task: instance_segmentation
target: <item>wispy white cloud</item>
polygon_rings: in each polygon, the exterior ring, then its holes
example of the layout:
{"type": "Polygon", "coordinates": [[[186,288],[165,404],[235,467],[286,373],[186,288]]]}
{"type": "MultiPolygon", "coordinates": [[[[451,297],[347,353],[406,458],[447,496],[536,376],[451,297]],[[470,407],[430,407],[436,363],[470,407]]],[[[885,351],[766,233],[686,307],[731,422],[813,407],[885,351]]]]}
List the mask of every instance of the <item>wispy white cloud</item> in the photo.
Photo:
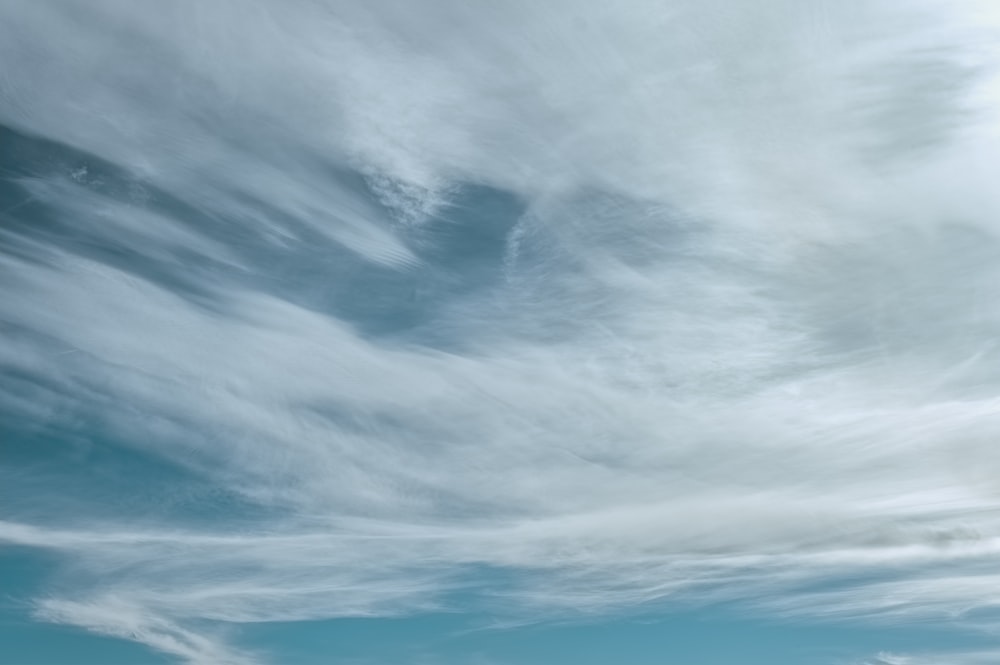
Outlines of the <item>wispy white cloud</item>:
{"type": "Polygon", "coordinates": [[[956,652],[948,652],[909,654],[900,654],[888,652],[880,652],[875,656],[863,661],[861,665],[979,665],[985,663],[994,663],[1000,654],[995,651],[974,651],[956,652]]]}
{"type": "Polygon", "coordinates": [[[156,615],[150,616],[147,608],[109,595],[87,602],[77,602],[62,600],[52,600],[42,601],[36,614],[38,618],[49,621],[77,625],[99,634],[136,641],[195,665],[223,665],[257,662],[253,655],[226,647],[223,642],[206,635],[184,629],[156,615]]]}
{"type": "Polygon", "coordinates": [[[45,206],[41,220],[28,224],[11,209],[0,223],[5,384],[0,409],[20,426],[71,434],[88,465],[87,431],[184,474],[113,503],[126,478],[112,477],[107,487],[11,466],[0,479],[23,497],[0,523],[0,542],[57,551],[68,578],[37,603],[37,617],[138,641],[192,664],[254,662],[261,657],[235,649],[220,625],[418,612],[464,601],[522,617],[604,612],[667,598],[682,602],[741,601],[795,616],[955,617],[994,604],[989,566],[1000,542],[997,354],[1000,202],[990,182],[998,154],[962,105],[984,61],[959,5],[872,3],[633,2],[626,8],[599,3],[359,3],[180,2],[157,8],[106,0],[86,3],[8,2],[0,19],[0,59],[15,63],[0,80],[0,119],[49,156],[11,178],[23,206],[45,206]],[[510,200],[493,281],[481,285],[430,250],[477,220],[471,189],[510,200]],[[402,305],[434,313],[421,325],[373,335],[355,302],[389,318],[402,305]]]}

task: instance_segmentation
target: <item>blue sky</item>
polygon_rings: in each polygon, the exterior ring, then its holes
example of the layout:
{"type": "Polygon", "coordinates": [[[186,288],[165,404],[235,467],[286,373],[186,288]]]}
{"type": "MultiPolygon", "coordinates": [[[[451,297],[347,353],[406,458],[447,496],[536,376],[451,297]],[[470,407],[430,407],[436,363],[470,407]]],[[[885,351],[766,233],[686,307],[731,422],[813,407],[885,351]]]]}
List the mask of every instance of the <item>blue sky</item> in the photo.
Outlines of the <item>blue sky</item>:
{"type": "Polygon", "coordinates": [[[0,215],[0,659],[11,665],[563,665],[980,665],[999,661],[996,556],[1000,548],[1000,350],[1000,223],[996,19],[982,2],[649,0],[548,2],[184,0],[154,5],[120,0],[7,1],[0,14],[0,215]]]}

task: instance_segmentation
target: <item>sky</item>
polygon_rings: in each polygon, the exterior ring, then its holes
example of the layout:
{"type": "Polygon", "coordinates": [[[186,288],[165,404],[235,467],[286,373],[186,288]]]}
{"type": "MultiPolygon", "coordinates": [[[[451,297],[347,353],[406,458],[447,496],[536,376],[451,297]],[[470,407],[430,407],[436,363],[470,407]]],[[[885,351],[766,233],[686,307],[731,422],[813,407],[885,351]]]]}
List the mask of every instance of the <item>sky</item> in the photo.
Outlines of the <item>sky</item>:
{"type": "Polygon", "coordinates": [[[0,663],[11,665],[987,665],[1000,662],[1000,193],[1000,11],[986,0],[504,0],[173,0],[7,0],[0,5],[0,559],[0,663]]]}

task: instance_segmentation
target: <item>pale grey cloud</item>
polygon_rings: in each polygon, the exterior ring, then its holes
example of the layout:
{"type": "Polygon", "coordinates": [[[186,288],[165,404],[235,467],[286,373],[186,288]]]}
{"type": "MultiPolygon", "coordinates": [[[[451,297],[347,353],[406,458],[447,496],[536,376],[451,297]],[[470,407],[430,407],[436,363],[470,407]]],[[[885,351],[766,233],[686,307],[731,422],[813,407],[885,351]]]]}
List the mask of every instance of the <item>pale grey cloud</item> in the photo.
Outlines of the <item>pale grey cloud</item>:
{"type": "Polygon", "coordinates": [[[84,428],[182,473],[111,511],[101,488],[69,486],[61,499],[48,477],[12,470],[1,479],[25,497],[0,524],[0,542],[54,550],[75,581],[38,601],[37,617],[141,642],[190,663],[255,662],[215,626],[263,621],[392,615],[449,606],[449,592],[464,589],[477,603],[520,618],[608,611],[654,601],[738,601],[797,616],[955,617],[994,604],[988,567],[1000,539],[997,362],[1000,201],[990,183],[999,152],[964,112],[964,92],[986,64],[960,4],[637,2],[624,9],[600,3],[356,3],[180,2],[158,8],[108,1],[6,4],[0,24],[0,58],[15,63],[0,81],[0,119],[30,141],[54,140],[72,164],[18,175],[19,206],[46,205],[44,224],[4,223],[1,361],[13,387],[0,397],[3,414],[85,439],[84,428]],[[487,277],[442,269],[433,216],[461,213],[469,189],[502,201],[502,246],[487,277]],[[419,325],[371,333],[403,306],[434,314],[419,325]],[[497,570],[519,573],[501,587],[490,582],[497,570]]]}

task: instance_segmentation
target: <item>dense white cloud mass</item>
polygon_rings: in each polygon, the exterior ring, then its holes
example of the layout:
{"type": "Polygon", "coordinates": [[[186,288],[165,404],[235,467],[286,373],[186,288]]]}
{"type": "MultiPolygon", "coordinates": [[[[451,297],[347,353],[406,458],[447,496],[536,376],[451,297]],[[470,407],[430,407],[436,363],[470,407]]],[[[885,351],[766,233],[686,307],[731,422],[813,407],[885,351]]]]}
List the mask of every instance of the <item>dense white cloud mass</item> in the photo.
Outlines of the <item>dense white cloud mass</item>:
{"type": "Polygon", "coordinates": [[[56,552],[61,573],[36,599],[36,617],[138,641],[197,665],[264,662],[226,639],[228,623],[389,615],[472,605],[520,618],[611,611],[651,601],[735,601],[789,616],[978,619],[996,604],[1000,542],[1000,196],[992,182],[1000,162],[983,83],[994,78],[988,32],[972,4],[859,0],[428,2],[9,0],[0,9],[0,105],[6,189],[0,227],[0,413],[13,437],[31,436],[79,469],[11,462],[0,470],[9,494],[0,542],[56,552]]]}

